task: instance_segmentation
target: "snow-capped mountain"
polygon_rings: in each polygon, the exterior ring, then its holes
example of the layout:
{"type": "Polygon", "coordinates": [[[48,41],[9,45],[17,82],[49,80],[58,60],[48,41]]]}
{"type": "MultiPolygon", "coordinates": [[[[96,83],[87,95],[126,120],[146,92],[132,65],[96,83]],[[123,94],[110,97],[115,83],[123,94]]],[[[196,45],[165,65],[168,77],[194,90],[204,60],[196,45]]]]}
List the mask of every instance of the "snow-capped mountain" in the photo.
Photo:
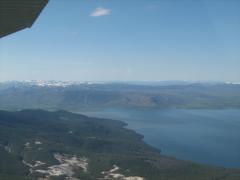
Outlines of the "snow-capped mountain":
{"type": "Polygon", "coordinates": [[[48,87],[66,87],[74,85],[86,85],[99,84],[103,84],[103,82],[97,82],[79,81],[57,81],[53,80],[49,81],[41,80],[25,80],[23,81],[10,81],[0,82],[0,84],[2,84],[15,87],[24,86],[31,86],[48,87]]]}

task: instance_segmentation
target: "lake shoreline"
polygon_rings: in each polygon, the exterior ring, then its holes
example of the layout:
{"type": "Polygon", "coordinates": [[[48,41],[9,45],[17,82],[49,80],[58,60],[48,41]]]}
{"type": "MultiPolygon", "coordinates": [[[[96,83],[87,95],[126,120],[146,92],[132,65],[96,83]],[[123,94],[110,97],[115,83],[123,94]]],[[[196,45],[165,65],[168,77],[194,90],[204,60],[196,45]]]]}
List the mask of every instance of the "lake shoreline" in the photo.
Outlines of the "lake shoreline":
{"type": "MultiPolygon", "coordinates": [[[[234,123],[240,124],[237,120],[234,122],[227,122],[223,119],[232,113],[232,119],[234,119],[234,113],[236,113],[236,117],[240,117],[240,110],[236,109],[214,110],[210,109],[204,110],[191,110],[187,109],[183,110],[162,110],[165,114],[165,118],[170,116],[170,119],[175,121],[173,123],[161,120],[161,130],[163,129],[165,132],[161,134],[167,137],[161,137],[158,141],[154,134],[149,134],[149,131],[156,134],[156,126],[159,126],[159,123],[150,118],[147,122],[144,122],[144,117],[139,118],[139,114],[132,118],[135,112],[139,113],[139,109],[134,109],[133,115],[130,109],[122,109],[119,111],[119,109],[110,109],[102,111],[94,112],[78,112],[89,116],[105,118],[122,121],[128,124],[127,128],[135,131],[139,134],[143,135],[144,142],[160,150],[162,155],[173,157],[184,160],[198,163],[206,165],[223,167],[228,168],[240,168],[240,156],[238,156],[237,151],[240,147],[237,146],[235,151],[233,147],[236,145],[230,143],[228,139],[233,138],[234,134],[227,135],[230,137],[224,137],[221,131],[227,127],[226,131],[231,133],[235,132],[235,127],[233,132],[230,131],[234,123]],[[212,140],[214,145],[203,144],[206,143],[213,143],[209,141],[204,142],[204,134],[198,130],[195,132],[188,129],[189,133],[197,133],[193,140],[188,138],[187,133],[180,135],[187,139],[186,141],[190,143],[185,147],[183,146],[185,142],[183,141],[177,142],[179,141],[178,137],[168,136],[172,131],[171,126],[176,126],[176,128],[180,128],[177,133],[181,133],[182,128],[184,128],[181,123],[186,125],[187,128],[192,125],[195,129],[197,125],[198,126],[203,126],[204,128],[208,127],[205,134],[213,136],[208,138],[212,140]],[[190,116],[196,124],[194,124],[188,120],[181,120],[181,122],[178,122],[178,117],[179,113],[185,117],[190,116]],[[226,146],[231,145],[227,148],[225,148],[226,151],[220,149],[220,143],[227,143],[226,146]],[[219,122],[224,126],[222,128],[217,122],[213,122],[220,118],[219,122]],[[200,145],[194,142],[194,144],[190,144],[196,139],[199,141],[200,145]],[[169,132],[163,128],[170,128],[169,132]],[[217,138],[220,142],[219,145],[216,141],[217,138]],[[123,117],[122,114],[124,114],[129,117],[123,117]],[[204,121],[205,124],[202,124],[201,121],[204,121]],[[197,153],[199,157],[195,157],[197,153]],[[155,129],[151,130],[152,126],[155,129]],[[118,111],[120,112],[114,112],[114,110],[118,111]],[[232,152],[227,152],[230,150],[232,152]],[[138,121],[137,119],[141,119],[138,121]],[[188,148],[190,149],[183,149],[188,148]]],[[[144,114],[149,111],[145,109],[140,112],[144,114]]],[[[154,108],[154,110],[150,111],[156,113],[154,108]]],[[[234,142],[236,143],[237,135],[234,142]]]]}

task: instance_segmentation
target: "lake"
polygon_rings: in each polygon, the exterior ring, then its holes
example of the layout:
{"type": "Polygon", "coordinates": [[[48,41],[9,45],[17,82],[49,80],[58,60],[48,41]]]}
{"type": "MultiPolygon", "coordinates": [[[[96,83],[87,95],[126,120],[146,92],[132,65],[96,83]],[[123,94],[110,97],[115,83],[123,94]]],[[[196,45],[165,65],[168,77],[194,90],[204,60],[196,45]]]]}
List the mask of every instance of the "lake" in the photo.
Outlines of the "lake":
{"type": "Polygon", "coordinates": [[[196,162],[219,166],[240,168],[240,110],[182,110],[178,110],[134,109],[112,108],[106,108],[108,109],[83,112],[81,112],[91,116],[120,120],[128,123],[128,128],[132,129],[141,134],[144,135],[144,141],[149,144],[157,148],[161,149],[163,155],[173,156],[179,159],[190,160],[196,162]]]}

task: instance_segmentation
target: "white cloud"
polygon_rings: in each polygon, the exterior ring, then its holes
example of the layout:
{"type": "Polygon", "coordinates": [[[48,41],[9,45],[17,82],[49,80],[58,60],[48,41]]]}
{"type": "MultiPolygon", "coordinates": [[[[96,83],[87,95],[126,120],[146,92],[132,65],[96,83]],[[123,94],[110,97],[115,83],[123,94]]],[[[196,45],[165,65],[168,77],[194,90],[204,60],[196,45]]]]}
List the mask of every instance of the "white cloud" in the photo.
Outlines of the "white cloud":
{"type": "Polygon", "coordinates": [[[95,17],[105,16],[110,14],[111,12],[111,10],[106,8],[100,7],[96,8],[90,15],[90,16],[95,17]]]}

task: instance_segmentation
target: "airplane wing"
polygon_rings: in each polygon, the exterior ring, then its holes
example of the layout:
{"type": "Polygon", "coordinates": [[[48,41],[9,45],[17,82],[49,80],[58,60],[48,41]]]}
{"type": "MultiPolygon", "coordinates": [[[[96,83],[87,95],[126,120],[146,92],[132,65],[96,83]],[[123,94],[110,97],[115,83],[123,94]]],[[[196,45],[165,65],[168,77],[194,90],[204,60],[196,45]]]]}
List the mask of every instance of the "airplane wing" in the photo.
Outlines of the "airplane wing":
{"type": "Polygon", "coordinates": [[[48,2],[48,0],[0,0],[0,38],[15,32],[26,28],[30,28],[48,2]]]}

